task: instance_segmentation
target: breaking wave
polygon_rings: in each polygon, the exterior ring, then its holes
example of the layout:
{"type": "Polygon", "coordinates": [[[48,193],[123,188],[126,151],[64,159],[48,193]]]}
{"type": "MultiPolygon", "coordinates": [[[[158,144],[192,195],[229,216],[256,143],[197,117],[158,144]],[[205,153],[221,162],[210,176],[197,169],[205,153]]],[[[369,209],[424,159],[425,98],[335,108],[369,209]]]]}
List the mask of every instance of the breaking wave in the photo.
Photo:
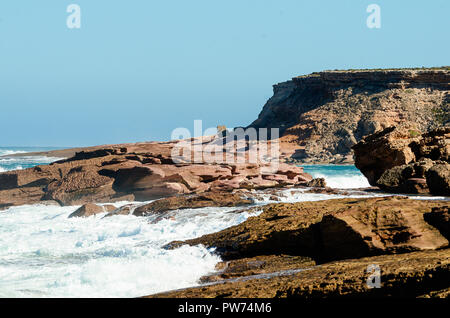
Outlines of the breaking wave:
{"type": "Polygon", "coordinates": [[[327,185],[334,188],[346,189],[355,188],[361,188],[370,187],[369,183],[365,177],[355,166],[351,165],[312,165],[308,166],[304,166],[304,171],[309,173],[315,178],[325,178],[327,185]]]}

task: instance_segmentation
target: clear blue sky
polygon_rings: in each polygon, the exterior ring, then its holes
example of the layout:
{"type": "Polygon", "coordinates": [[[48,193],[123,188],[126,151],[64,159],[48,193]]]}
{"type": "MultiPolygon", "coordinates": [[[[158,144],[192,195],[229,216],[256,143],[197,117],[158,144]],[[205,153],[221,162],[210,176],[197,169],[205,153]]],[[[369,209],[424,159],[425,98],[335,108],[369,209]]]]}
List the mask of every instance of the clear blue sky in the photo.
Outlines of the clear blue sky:
{"type": "Polygon", "coordinates": [[[437,66],[449,64],[450,0],[415,1],[411,0],[349,0],[345,1],[257,0],[118,0],[11,0],[0,2],[0,146],[82,146],[111,143],[169,139],[172,130],[177,127],[193,128],[193,119],[203,119],[204,128],[222,124],[231,127],[248,124],[256,118],[265,102],[272,94],[272,85],[302,74],[328,69],[437,66]],[[382,29],[369,29],[366,25],[366,7],[373,2],[381,6],[382,29]],[[71,2],[81,6],[81,29],[68,29],[66,25],[66,8],[71,2]]]}

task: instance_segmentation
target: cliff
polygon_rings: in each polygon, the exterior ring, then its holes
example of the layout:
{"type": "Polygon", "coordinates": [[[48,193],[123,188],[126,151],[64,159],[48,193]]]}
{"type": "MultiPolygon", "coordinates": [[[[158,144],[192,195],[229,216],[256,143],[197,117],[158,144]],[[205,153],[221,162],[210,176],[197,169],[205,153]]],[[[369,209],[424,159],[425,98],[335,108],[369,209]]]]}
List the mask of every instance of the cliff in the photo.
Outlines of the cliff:
{"type": "Polygon", "coordinates": [[[313,162],[348,163],[353,162],[352,147],[365,136],[402,123],[415,124],[418,130],[425,131],[449,122],[450,96],[450,67],[422,69],[363,70],[329,71],[313,73],[309,75],[296,77],[288,81],[274,85],[274,94],[267,102],[258,117],[249,127],[260,128],[280,128],[281,144],[284,155],[293,160],[306,163],[313,162]]]}

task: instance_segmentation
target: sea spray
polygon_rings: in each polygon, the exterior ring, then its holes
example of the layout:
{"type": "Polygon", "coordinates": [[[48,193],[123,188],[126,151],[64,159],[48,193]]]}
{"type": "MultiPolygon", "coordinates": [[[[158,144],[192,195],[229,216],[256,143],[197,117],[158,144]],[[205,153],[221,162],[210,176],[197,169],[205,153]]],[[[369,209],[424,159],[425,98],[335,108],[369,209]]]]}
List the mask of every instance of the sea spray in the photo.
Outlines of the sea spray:
{"type": "Polygon", "coordinates": [[[360,188],[371,187],[367,180],[364,176],[355,166],[351,165],[304,165],[304,171],[310,174],[315,178],[325,178],[327,186],[334,188],[346,189],[355,188],[360,188]]]}
{"type": "Polygon", "coordinates": [[[154,217],[138,217],[121,215],[105,218],[100,215],[87,218],[67,218],[77,207],[65,207],[38,205],[13,207],[0,213],[0,297],[133,297],[173,289],[196,285],[200,277],[214,271],[215,266],[220,259],[213,251],[202,246],[187,246],[173,250],[166,250],[161,247],[173,240],[183,240],[218,231],[245,221],[252,213],[232,213],[233,208],[210,208],[173,211],[167,218],[158,220],[154,217]]]}

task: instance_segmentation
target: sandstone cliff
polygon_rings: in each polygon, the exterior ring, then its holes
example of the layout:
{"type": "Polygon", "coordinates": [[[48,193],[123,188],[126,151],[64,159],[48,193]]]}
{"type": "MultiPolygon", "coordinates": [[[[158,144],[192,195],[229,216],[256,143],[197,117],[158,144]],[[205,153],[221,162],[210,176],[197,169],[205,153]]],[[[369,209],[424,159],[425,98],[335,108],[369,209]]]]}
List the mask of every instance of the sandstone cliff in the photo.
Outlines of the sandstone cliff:
{"type": "Polygon", "coordinates": [[[302,162],[324,162],[341,163],[353,161],[351,147],[365,136],[400,123],[414,123],[421,132],[441,125],[450,120],[449,110],[450,106],[450,67],[431,69],[367,70],[327,71],[296,77],[292,80],[274,85],[274,94],[265,105],[258,118],[248,127],[263,128],[280,128],[282,147],[287,157],[302,162]]]}

